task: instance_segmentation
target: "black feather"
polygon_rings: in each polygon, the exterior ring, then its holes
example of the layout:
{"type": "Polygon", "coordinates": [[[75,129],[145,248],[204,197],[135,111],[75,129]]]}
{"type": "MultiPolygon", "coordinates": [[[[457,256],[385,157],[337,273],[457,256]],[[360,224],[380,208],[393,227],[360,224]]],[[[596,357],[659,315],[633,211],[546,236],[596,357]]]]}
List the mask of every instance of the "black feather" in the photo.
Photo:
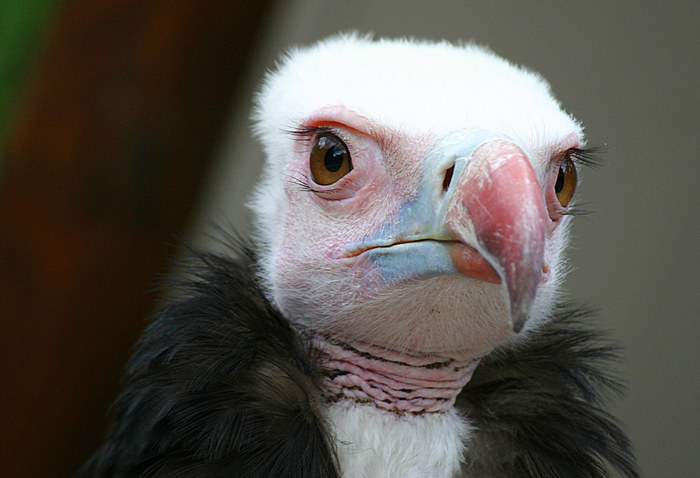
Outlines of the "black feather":
{"type": "Polygon", "coordinates": [[[108,441],[76,476],[87,477],[337,477],[334,454],[315,406],[316,377],[308,353],[285,319],[268,302],[255,282],[254,262],[250,250],[244,249],[240,259],[234,260],[211,254],[200,254],[184,268],[189,276],[177,279],[173,301],[146,330],[129,365],[129,379],[114,408],[115,426],[108,441]]]}
{"type": "MultiPolygon", "coordinates": [[[[317,409],[318,375],[310,355],[287,321],[268,301],[256,283],[255,257],[245,247],[236,259],[210,254],[196,254],[174,286],[176,293],[156,320],[147,328],[130,363],[128,381],[113,410],[115,425],[106,443],[79,472],[77,477],[338,477],[334,448],[317,409]]],[[[607,463],[629,478],[638,476],[628,441],[616,421],[605,411],[608,396],[622,391],[617,379],[607,371],[617,357],[617,349],[586,324],[583,310],[560,309],[553,321],[528,343],[512,349],[498,350],[484,359],[456,403],[477,430],[466,447],[464,474],[476,477],[607,477],[607,463]]]]}
{"type": "Polygon", "coordinates": [[[540,478],[592,478],[609,476],[608,464],[625,477],[638,477],[638,472],[629,441],[619,423],[606,410],[610,398],[621,393],[623,388],[619,380],[611,371],[611,365],[619,359],[617,347],[600,332],[590,328],[590,310],[581,308],[559,307],[551,322],[529,341],[518,347],[496,351],[484,359],[455,403],[477,429],[467,449],[465,471],[469,477],[540,478]]]}

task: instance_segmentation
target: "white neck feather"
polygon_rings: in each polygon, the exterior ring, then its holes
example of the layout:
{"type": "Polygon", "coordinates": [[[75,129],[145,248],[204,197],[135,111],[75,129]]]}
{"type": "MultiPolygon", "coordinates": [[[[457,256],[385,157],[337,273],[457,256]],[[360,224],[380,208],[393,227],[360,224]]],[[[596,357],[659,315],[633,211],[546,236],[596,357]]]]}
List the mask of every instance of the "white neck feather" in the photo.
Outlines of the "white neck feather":
{"type": "Polygon", "coordinates": [[[323,412],[330,426],[333,442],[337,444],[337,452],[342,478],[452,478],[458,475],[463,455],[463,448],[470,435],[471,428],[465,419],[453,408],[445,412],[417,415],[392,413],[377,408],[371,404],[360,404],[350,400],[343,400],[326,406],[323,412]]]}

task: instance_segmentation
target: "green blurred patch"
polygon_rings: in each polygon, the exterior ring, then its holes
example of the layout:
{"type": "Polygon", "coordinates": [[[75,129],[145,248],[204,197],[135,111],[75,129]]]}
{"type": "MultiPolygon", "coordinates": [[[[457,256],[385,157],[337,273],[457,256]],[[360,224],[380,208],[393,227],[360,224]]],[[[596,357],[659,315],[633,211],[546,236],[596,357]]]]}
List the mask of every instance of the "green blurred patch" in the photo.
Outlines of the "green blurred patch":
{"type": "MultiPolygon", "coordinates": [[[[9,137],[11,125],[28,75],[37,57],[49,23],[56,9],[57,4],[56,0],[0,0],[0,152],[4,151],[9,137]]],[[[0,154],[0,172],[4,155],[0,154]]]]}

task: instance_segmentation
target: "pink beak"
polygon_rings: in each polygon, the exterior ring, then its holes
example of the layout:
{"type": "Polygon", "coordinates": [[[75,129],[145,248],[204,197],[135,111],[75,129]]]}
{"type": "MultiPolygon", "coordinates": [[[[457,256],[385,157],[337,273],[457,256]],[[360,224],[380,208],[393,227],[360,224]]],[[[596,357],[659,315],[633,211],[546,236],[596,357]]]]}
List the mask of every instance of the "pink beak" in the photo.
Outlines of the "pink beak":
{"type": "MultiPolygon", "coordinates": [[[[502,139],[495,139],[482,144],[474,151],[465,171],[458,179],[453,195],[448,206],[445,225],[452,236],[465,244],[473,245],[475,236],[477,244],[475,248],[496,272],[503,283],[508,300],[513,331],[519,332],[527,319],[537,288],[541,281],[547,220],[547,211],[542,191],[534,170],[524,152],[513,143],[502,139]]],[[[454,265],[460,270],[458,260],[454,265]]]]}

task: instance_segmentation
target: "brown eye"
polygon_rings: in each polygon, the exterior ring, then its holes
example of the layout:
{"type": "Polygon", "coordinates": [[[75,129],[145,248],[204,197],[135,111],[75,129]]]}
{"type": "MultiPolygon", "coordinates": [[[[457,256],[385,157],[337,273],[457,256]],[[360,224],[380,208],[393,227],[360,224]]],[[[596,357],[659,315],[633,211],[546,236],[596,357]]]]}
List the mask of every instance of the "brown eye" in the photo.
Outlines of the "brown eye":
{"type": "Polygon", "coordinates": [[[351,158],[347,147],[341,139],[330,133],[325,133],[318,136],[310,154],[310,168],[313,179],[318,185],[329,185],[334,183],[340,179],[352,170],[351,158]]]}
{"type": "Polygon", "coordinates": [[[562,207],[566,207],[573,197],[577,184],[577,174],[575,166],[572,159],[567,154],[560,164],[558,174],[554,188],[558,200],[562,207]]]}

